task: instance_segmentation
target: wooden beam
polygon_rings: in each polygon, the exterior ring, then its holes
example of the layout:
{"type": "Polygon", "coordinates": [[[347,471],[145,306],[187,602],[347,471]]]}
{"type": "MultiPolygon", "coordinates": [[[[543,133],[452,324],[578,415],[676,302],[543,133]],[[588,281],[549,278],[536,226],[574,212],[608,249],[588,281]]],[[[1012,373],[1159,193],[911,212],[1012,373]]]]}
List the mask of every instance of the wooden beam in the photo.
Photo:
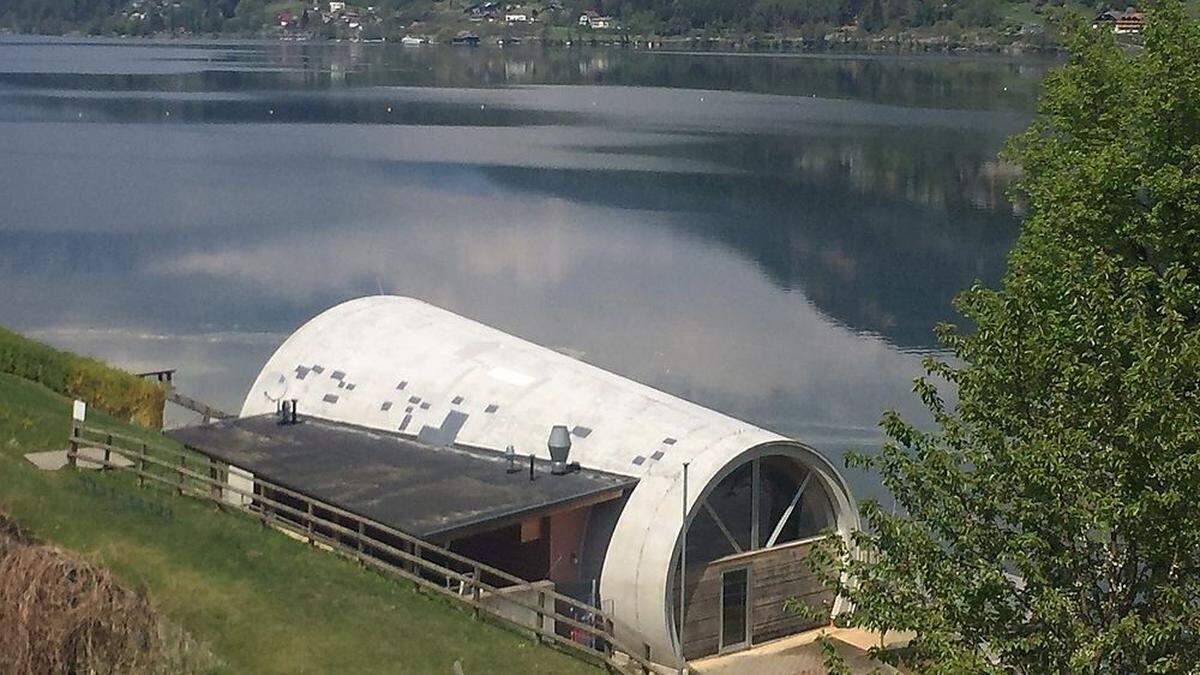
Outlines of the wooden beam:
{"type": "Polygon", "coordinates": [[[809,471],[799,486],[791,502],[780,518],[765,546],[766,549],[774,546],[786,523],[791,516],[810,480],[813,472],[809,471]]]}
{"type": "Polygon", "coordinates": [[[513,525],[534,517],[546,517],[619,499],[625,494],[629,486],[618,486],[581,496],[526,508],[479,522],[463,525],[452,529],[437,531],[423,536],[434,543],[444,543],[481,533],[492,531],[513,525]]]}
{"type": "Polygon", "coordinates": [[[711,506],[705,498],[701,503],[710,516],[715,522],[721,531],[734,549],[736,554],[744,551],[739,544],[724,524],[722,520],[711,506]]]}
{"type": "Polygon", "coordinates": [[[166,400],[189,410],[202,414],[205,418],[222,419],[234,418],[235,416],[207,405],[203,403],[179,393],[173,389],[168,389],[166,395],[166,400]]]}

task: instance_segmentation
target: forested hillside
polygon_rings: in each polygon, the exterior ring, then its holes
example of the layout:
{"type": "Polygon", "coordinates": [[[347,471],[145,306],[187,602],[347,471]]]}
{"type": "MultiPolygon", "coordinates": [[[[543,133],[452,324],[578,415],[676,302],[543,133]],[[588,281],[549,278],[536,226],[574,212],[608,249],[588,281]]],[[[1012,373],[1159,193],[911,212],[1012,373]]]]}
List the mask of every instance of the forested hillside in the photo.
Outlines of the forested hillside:
{"type": "MultiPolygon", "coordinates": [[[[397,37],[417,25],[470,28],[469,17],[486,33],[489,26],[504,25],[505,11],[519,8],[533,17],[523,27],[526,34],[546,36],[553,29],[579,32],[579,16],[588,10],[614,19],[608,37],[624,35],[694,36],[779,34],[812,37],[850,31],[860,35],[902,31],[953,34],[979,29],[1016,34],[1040,33],[1050,6],[1067,0],[869,0],[512,0],[496,3],[472,0],[351,0],[344,11],[354,13],[355,35],[347,35],[343,25],[330,20],[329,2],[311,0],[1,0],[0,26],[26,33],[58,34],[72,32],[97,35],[214,34],[267,36],[291,31],[314,37],[397,37]],[[471,10],[481,6],[494,8],[491,13],[471,10]]],[[[1083,12],[1126,8],[1126,1],[1103,0],[1094,6],[1074,5],[1083,12]]]]}

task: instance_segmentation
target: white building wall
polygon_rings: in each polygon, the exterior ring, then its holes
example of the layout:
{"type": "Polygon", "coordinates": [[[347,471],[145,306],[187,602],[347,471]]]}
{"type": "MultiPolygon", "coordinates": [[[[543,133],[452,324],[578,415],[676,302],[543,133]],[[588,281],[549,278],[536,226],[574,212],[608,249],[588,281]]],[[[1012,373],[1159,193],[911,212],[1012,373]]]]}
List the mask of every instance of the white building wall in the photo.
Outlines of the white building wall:
{"type": "Polygon", "coordinates": [[[253,501],[252,497],[242,493],[254,494],[254,475],[250,472],[229,464],[227,474],[227,484],[234,490],[222,490],[222,500],[231,505],[239,507],[248,507],[253,501]]]}

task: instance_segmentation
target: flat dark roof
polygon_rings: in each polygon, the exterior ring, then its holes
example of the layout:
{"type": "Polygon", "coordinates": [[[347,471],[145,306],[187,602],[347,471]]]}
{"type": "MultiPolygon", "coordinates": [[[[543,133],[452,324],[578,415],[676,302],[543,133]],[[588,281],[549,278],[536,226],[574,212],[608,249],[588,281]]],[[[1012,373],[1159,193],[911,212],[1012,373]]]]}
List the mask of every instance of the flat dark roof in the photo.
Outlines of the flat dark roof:
{"type": "Polygon", "coordinates": [[[562,476],[551,475],[549,461],[535,459],[534,481],[529,480],[529,456],[518,457],[519,472],[509,474],[503,452],[460,446],[436,446],[390,433],[309,417],[294,425],[279,425],[274,414],[226,420],[168,431],[167,435],[193,449],[249,471],[262,478],[387,525],[417,537],[442,541],[573,506],[615,499],[636,484],[637,479],[584,468],[562,476]]]}

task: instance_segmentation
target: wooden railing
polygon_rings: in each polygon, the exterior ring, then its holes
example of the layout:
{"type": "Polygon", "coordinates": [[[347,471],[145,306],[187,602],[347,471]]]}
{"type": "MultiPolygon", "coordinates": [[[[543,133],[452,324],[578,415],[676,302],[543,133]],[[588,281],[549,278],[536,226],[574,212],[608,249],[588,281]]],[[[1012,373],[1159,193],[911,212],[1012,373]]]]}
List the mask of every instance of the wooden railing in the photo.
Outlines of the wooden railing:
{"type": "Polygon", "coordinates": [[[246,510],[262,523],[291,533],[314,545],[324,545],[390,576],[402,578],[472,608],[477,619],[483,612],[521,629],[532,631],[537,639],[564,647],[567,652],[618,670],[631,666],[646,674],[665,669],[651,661],[648,644],[631,648],[615,637],[613,618],[596,607],[551,590],[544,590],[521,578],[279,484],[254,476],[249,490],[229,484],[229,464],[189,448],[167,449],[134,437],[93,428],[73,420],[67,462],[73,468],[79,460],[100,464],[106,470],[124,470],[136,475],[138,485],[155,484],[183,495],[213,502],[219,507],[246,510]],[[536,617],[533,626],[509,615],[518,610],[536,617]],[[519,589],[538,594],[536,602],[513,596],[519,589]],[[103,450],[103,457],[84,456],[78,451],[85,447],[103,450]],[[557,633],[558,626],[565,626],[586,642],[557,633]],[[125,457],[131,464],[113,462],[113,452],[125,457]],[[564,613],[574,611],[578,617],[564,613]]]}
{"type": "Polygon", "coordinates": [[[214,419],[225,419],[235,417],[230,414],[187,396],[179,393],[172,387],[168,386],[166,392],[166,400],[189,410],[199,413],[203,416],[204,424],[214,419]]]}

